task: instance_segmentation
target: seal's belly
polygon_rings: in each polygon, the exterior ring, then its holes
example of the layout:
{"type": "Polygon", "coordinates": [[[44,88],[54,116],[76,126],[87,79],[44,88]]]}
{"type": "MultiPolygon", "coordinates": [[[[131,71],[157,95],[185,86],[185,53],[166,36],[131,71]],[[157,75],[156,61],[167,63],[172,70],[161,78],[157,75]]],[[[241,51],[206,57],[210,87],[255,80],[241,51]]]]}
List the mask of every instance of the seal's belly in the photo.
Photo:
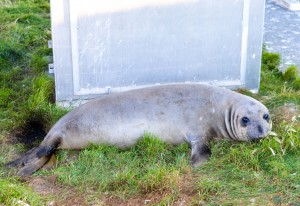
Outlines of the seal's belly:
{"type": "Polygon", "coordinates": [[[185,140],[185,132],[182,127],[177,127],[174,125],[167,124],[163,122],[136,121],[135,122],[119,123],[116,122],[105,125],[94,125],[91,127],[85,127],[77,130],[77,132],[70,131],[65,133],[59,148],[62,149],[80,149],[88,146],[92,144],[105,144],[114,145],[120,148],[124,148],[132,146],[136,144],[139,139],[143,137],[145,133],[149,133],[162,140],[171,144],[182,144],[185,140]]]}

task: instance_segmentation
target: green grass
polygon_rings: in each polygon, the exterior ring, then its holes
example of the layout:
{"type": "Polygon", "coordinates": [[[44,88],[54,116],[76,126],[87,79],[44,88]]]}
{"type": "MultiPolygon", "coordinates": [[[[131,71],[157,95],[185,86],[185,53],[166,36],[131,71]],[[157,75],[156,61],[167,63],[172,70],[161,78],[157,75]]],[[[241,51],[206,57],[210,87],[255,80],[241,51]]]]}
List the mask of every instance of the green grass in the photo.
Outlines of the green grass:
{"type": "Polygon", "coordinates": [[[24,182],[11,175],[10,171],[4,168],[3,164],[17,156],[19,152],[23,152],[27,149],[23,144],[16,142],[12,145],[11,138],[14,133],[26,133],[32,123],[39,123],[46,132],[66,111],[54,105],[54,82],[52,77],[46,74],[47,65],[52,53],[46,46],[50,37],[49,2],[44,0],[0,0],[0,140],[0,205],[15,205],[18,199],[31,205],[46,205],[53,199],[61,205],[72,205],[72,200],[78,201],[82,204],[118,204],[122,203],[143,204],[145,200],[150,200],[149,205],[179,205],[183,202],[188,205],[197,205],[201,204],[210,205],[300,205],[300,158],[300,122],[299,113],[293,112],[294,108],[300,107],[300,81],[295,67],[287,68],[286,73],[281,73],[278,69],[280,62],[280,55],[263,51],[262,60],[261,85],[259,94],[243,93],[250,95],[264,103],[270,110],[273,121],[273,134],[258,142],[241,142],[215,141],[211,143],[212,155],[209,161],[200,168],[192,169],[189,164],[190,150],[186,144],[174,146],[162,142],[148,134],[134,147],[124,150],[115,147],[104,145],[90,147],[81,151],[58,151],[58,164],[52,171],[38,171],[28,182],[24,182]],[[35,178],[42,178],[51,182],[54,177],[57,192],[51,196],[43,195],[29,187],[35,178]]]}
{"type": "MultiPolygon", "coordinates": [[[[32,119],[31,114],[37,118],[36,113],[40,113],[41,107],[53,101],[54,92],[54,86],[53,79],[45,74],[47,67],[47,56],[51,55],[51,50],[46,48],[47,42],[51,38],[50,33],[49,2],[44,0],[34,1],[27,0],[21,1],[2,1],[0,9],[0,92],[1,97],[0,106],[0,116],[3,117],[3,121],[0,121],[0,130],[4,131],[11,130],[11,128],[17,128],[24,123],[28,119],[32,119]],[[38,86],[34,86],[32,81],[41,82],[38,86]],[[33,106],[39,105],[37,109],[33,106]],[[30,105],[33,101],[34,105],[30,105]],[[52,101],[49,101],[51,97],[52,101]]],[[[43,121],[44,117],[40,119],[43,121]]]]}
{"type": "Polygon", "coordinates": [[[46,205],[47,199],[47,198],[40,197],[37,193],[33,192],[31,188],[27,185],[24,183],[22,183],[14,178],[0,178],[0,203],[6,205],[22,205],[22,203],[19,203],[19,201],[23,202],[23,204],[26,203],[30,205],[46,205]]]}
{"type": "MultiPolygon", "coordinates": [[[[95,188],[95,192],[104,192],[122,197],[126,197],[143,193],[160,192],[176,190],[178,187],[180,175],[189,169],[188,152],[189,150],[187,145],[174,146],[164,143],[159,140],[148,135],[147,134],[136,146],[126,150],[122,150],[115,147],[103,145],[99,146],[93,146],[87,149],[82,150],[76,159],[65,163],[51,172],[57,175],[61,183],[71,186],[80,185],[81,191],[85,191],[89,188],[95,188]]],[[[68,155],[64,154],[70,152],[65,152],[59,157],[61,163],[68,155]]]]}
{"type": "Polygon", "coordinates": [[[290,66],[284,71],[283,76],[283,80],[288,82],[291,83],[292,87],[297,90],[299,90],[300,88],[300,74],[299,69],[296,65],[292,65],[290,66]]]}
{"type": "Polygon", "coordinates": [[[299,75],[299,71],[297,66],[296,65],[292,65],[288,67],[283,74],[283,80],[286,81],[292,82],[296,80],[297,79],[299,75]]]}

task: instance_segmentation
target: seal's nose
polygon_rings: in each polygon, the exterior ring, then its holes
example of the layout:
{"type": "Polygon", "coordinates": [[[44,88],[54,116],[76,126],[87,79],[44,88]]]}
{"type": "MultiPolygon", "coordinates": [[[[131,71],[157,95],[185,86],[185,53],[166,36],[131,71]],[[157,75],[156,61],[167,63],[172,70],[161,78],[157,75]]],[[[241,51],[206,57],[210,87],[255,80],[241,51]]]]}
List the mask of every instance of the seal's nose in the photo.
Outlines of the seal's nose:
{"type": "Polygon", "coordinates": [[[263,134],[263,130],[261,126],[262,125],[258,125],[257,129],[260,136],[261,135],[263,134]]]}
{"type": "Polygon", "coordinates": [[[258,125],[256,126],[251,130],[250,131],[251,136],[250,134],[249,137],[250,135],[249,140],[252,141],[259,140],[267,136],[268,130],[267,128],[265,131],[261,125],[258,125]]]}

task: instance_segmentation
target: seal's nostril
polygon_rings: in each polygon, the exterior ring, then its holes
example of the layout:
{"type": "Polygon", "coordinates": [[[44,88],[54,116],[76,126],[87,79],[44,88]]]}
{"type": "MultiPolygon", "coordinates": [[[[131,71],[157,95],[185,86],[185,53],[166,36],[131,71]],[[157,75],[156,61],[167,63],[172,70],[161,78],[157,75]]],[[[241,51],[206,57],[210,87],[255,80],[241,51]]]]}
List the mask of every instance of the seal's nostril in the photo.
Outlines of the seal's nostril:
{"type": "Polygon", "coordinates": [[[263,130],[261,126],[259,125],[257,128],[259,133],[262,134],[263,132],[263,130]]]}

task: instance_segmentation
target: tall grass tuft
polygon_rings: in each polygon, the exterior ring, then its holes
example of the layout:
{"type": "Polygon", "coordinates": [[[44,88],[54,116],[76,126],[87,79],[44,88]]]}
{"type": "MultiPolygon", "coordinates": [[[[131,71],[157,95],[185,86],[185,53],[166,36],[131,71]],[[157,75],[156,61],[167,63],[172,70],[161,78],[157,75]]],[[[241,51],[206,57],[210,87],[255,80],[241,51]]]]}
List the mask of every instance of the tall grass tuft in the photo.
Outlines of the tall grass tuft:
{"type": "Polygon", "coordinates": [[[27,105],[29,110],[36,110],[46,106],[50,104],[49,103],[54,101],[54,83],[53,78],[45,74],[41,74],[43,75],[36,76],[32,81],[32,91],[28,98],[27,105]]]}
{"type": "Polygon", "coordinates": [[[265,50],[263,50],[262,57],[262,69],[267,69],[273,73],[276,74],[278,74],[278,70],[280,63],[280,61],[281,57],[279,53],[272,53],[268,52],[265,50]]]}
{"type": "Polygon", "coordinates": [[[299,75],[299,71],[297,66],[296,65],[292,65],[288,67],[283,74],[283,80],[286,81],[292,82],[297,79],[297,78],[299,75]]]}

